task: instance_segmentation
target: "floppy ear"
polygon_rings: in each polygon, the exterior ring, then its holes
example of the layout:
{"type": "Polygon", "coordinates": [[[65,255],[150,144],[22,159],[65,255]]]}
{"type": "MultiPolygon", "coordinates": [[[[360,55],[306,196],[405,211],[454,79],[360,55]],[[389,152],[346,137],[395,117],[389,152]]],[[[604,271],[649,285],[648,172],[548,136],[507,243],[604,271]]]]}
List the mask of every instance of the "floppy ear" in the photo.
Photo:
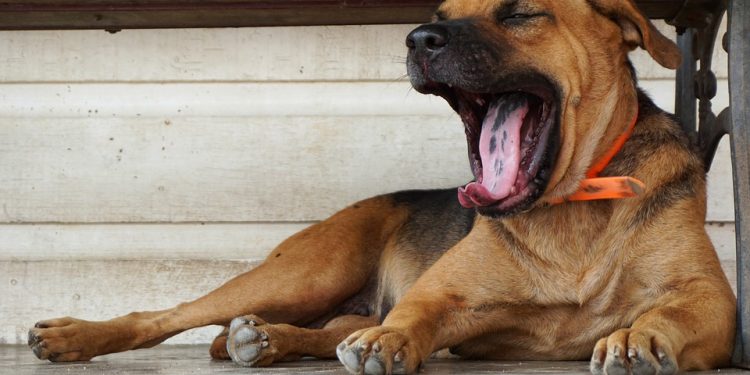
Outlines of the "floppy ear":
{"type": "Polygon", "coordinates": [[[621,27],[624,41],[624,43],[631,46],[631,48],[640,47],[646,50],[658,63],[667,68],[675,69],[681,64],[681,54],[679,49],[675,43],[660,33],[652,23],[641,13],[632,0],[588,0],[594,9],[613,20],[621,27]]]}

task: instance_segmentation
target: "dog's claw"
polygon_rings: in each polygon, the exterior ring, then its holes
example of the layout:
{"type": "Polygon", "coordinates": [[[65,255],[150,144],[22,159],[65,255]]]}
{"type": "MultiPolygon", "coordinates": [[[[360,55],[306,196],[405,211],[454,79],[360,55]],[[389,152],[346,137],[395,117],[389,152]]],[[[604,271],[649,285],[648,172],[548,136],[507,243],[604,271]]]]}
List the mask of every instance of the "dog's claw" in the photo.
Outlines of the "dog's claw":
{"type": "Polygon", "coordinates": [[[43,356],[43,347],[40,343],[39,345],[36,345],[32,346],[32,351],[37,358],[40,359],[44,359],[43,356]]]}
{"type": "Polygon", "coordinates": [[[28,333],[28,337],[27,342],[30,347],[36,344],[40,341],[40,337],[35,334],[33,330],[29,330],[28,333]]]}
{"type": "Polygon", "coordinates": [[[361,366],[362,352],[358,350],[349,350],[348,346],[346,342],[342,342],[337,348],[337,356],[346,369],[351,373],[359,373],[361,366]]]}
{"type": "Polygon", "coordinates": [[[235,318],[231,321],[229,329],[230,329],[230,332],[235,330],[241,326],[244,325],[248,325],[251,321],[243,317],[239,317],[235,318]]]}
{"type": "Polygon", "coordinates": [[[590,371],[596,375],[628,374],[639,375],[669,375],[678,372],[676,361],[669,348],[665,337],[659,334],[648,333],[641,331],[629,329],[623,329],[614,333],[608,338],[601,339],[596,345],[590,364],[590,371]],[[627,352],[622,348],[627,347],[627,352]]]}

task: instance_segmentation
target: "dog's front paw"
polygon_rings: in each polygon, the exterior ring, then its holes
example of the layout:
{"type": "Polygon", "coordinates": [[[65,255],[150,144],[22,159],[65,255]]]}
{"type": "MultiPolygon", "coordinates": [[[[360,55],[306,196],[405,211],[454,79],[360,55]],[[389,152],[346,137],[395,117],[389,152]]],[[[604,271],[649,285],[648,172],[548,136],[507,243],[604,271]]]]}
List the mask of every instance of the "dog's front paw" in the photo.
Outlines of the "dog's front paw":
{"type": "Polygon", "coordinates": [[[656,374],[663,375],[676,373],[678,369],[675,356],[666,337],[658,332],[633,329],[620,329],[606,338],[599,340],[595,347],[591,361],[590,368],[593,374],[605,374],[609,375],[620,374],[656,374]]]}
{"type": "Polygon", "coordinates": [[[358,331],[351,335],[338,346],[336,352],[340,361],[351,374],[359,374],[378,375],[385,374],[410,374],[416,372],[421,363],[422,355],[412,339],[407,335],[395,329],[387,327],[375,327],[358,331]]]}

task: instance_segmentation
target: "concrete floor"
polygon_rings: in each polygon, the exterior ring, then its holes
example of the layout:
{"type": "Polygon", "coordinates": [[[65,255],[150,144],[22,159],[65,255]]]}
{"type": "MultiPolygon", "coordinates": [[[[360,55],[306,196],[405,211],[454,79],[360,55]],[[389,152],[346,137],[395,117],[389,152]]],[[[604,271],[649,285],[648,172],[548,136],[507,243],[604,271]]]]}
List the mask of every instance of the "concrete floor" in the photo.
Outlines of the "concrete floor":
{"type": "MultiPolygon", "coordinates": [[[[0,374],[26,375],[81,374],[159,374],[165,375],[200,374],[305,374],[309,373],[322,374],[347,374],[337,361],[324,361],[310,360],[276,365],[270,368],[258,369],[243,368],[226,361],[210,361],[207,346],[171,346],[163,345],[152,349],[127,352],[100,357],[91,362],[69,363],[51,363],[37,360],[26,346],[0,346],[0,374]]],[[[446,360],[435,360],[427,363],[422,373],[429,374],[485,374],[489,373],[532,374],[545,373],[588,374],[588,362],[485,362],[446,360]]],[[[735,369],[724,369],[710,373],[738,373],[743,372],[735,369]]]]}

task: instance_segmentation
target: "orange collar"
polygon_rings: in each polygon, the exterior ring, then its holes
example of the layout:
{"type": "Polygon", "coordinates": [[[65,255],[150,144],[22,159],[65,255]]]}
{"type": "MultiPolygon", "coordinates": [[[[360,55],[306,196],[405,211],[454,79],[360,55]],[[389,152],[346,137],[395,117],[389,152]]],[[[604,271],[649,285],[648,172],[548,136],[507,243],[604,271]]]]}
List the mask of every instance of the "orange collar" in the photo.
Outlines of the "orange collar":
{"type": "Polygon", "coordinates": [[[638,119],[638,111],[630,126],[615,141],[611,149],[597,162],[590,168],[586,175],[586,179],[582,180],[578,190],[574,193],[568,196],[555,199],[551,204],[556,204],[573,201],[583,201],[613,199],[618,199],[634,197],[642,194],[645,188],[645,184],[641,181],[635,178],[627,176],[603,177],[597,177],[607,166],[615,155],[620,151],[633,132],[638,119]]]}

